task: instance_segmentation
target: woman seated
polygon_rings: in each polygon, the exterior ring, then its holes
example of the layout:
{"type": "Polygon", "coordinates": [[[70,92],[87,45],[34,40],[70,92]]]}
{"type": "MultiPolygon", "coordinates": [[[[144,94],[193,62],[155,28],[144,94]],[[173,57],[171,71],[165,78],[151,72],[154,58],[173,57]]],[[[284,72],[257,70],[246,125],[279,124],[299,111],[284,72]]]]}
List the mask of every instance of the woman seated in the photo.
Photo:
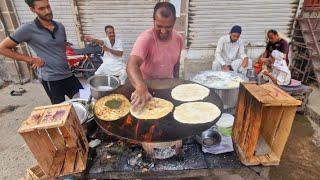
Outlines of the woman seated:
{"type": "Polygon", "coordinates": [[[272,73],[271,73],[266,69],[265,69],[259,74],[261,75],[262,74],[268,77],[269,78],[269,82],[273,83],[277,85],[289,85],[291,80],[291,73],[286,62],[286,58],[285,54],[277,50],[273,50],[271,54],[271,59],[272,63],[271,68],[272,66],[272,73]]]}

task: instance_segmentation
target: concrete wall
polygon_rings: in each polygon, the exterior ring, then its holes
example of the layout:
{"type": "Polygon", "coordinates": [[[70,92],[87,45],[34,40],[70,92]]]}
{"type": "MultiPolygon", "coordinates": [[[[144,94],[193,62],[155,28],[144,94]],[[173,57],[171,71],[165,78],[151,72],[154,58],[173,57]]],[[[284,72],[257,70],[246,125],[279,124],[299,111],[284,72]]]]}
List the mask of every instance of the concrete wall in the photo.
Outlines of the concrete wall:
{"type": "MultiPolygon", "coordinates": [[[[22,62],[15,62],[14,60],[0,56],[0,78],[3,80],[8,81],[12,81],[16,83],[22,83],[26,82],[30,80],[30,73],[29,68],[26,63],[22,62]]],[[[11,34],[19,25],[19,23],[16,15],[14,9],[13,5],[11,0],[1,0],[0,3],[0,11],[2,18],[3,23],[2,21],[0,28],[0,40],[4,39],[6,36],[6,31],[11,34]]],[[[16,50],[21,53],[26,54],[28,54],[28,52],[25,44],[21,44],[23,45],[18,46],[16,50]]]]}

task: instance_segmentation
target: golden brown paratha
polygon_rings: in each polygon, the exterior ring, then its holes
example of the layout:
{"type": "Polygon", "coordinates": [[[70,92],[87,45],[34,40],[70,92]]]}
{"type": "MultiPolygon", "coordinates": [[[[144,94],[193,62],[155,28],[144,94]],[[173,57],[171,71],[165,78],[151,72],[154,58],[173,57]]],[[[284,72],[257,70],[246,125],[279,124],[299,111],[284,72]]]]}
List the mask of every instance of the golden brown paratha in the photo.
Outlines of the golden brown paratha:
{"type": "Polygon", "coordinates": [[[170,102],[166,100],[159,98],[154,97],[149,101],[147,102],[144,108],[140,110],[131,108],[130,111],[131,115],[132,115],[138,119],[146,119],[144,120],[151,119],[158,119],[163,117],[170,113],[173,109],[174,105],[170,102]]]}
{"type": "Polygon", "coordinates": [[[120,94],[111,94],[100,99],[96,102],[94,110],[96,116],[100,119],[106,121],[112,121],[117,120],[125,116],[129,113],[131,104],[130,103],[128,99],[124,96],[120,94]]]}

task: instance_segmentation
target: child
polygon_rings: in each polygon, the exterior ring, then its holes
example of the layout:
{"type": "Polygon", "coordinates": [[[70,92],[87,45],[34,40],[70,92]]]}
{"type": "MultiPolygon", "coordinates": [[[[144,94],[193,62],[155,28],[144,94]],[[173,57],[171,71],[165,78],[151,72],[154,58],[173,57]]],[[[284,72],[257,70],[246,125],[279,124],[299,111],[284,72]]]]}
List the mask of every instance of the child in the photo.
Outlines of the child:
{"type": "Polygon", "coordinates": [[[263,74],[269,77],[269,82],[279,85],[289,85],[291,80],[291,73],[288,67],[285,59],[285,55],[281,52],[277,50],[273,50],[271,54],[273,60],[272,69],[272,73],[271,73],[267,70],[263,70],[263,74]]]}

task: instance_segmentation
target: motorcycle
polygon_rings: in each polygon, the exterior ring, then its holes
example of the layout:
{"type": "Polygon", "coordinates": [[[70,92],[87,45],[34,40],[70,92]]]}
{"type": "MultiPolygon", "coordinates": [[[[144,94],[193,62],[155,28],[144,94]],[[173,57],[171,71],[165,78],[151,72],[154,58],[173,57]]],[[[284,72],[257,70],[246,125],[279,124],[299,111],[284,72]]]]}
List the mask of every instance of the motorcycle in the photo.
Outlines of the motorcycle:
{"type": "Polygon", "coordinates": [[[67,61],[69,66],[71,70],[74,74],[78,74],[82,73],[83,78],[88,78],[94,75],[95,71],[99,68],[103,61],[102,60],[103,52],[102,48],[98,45],[94,43],[86,44],[85,48],[78,49],[72,48],[72,44],[71,43],[67,43],[66,49],[67,61]]]}

